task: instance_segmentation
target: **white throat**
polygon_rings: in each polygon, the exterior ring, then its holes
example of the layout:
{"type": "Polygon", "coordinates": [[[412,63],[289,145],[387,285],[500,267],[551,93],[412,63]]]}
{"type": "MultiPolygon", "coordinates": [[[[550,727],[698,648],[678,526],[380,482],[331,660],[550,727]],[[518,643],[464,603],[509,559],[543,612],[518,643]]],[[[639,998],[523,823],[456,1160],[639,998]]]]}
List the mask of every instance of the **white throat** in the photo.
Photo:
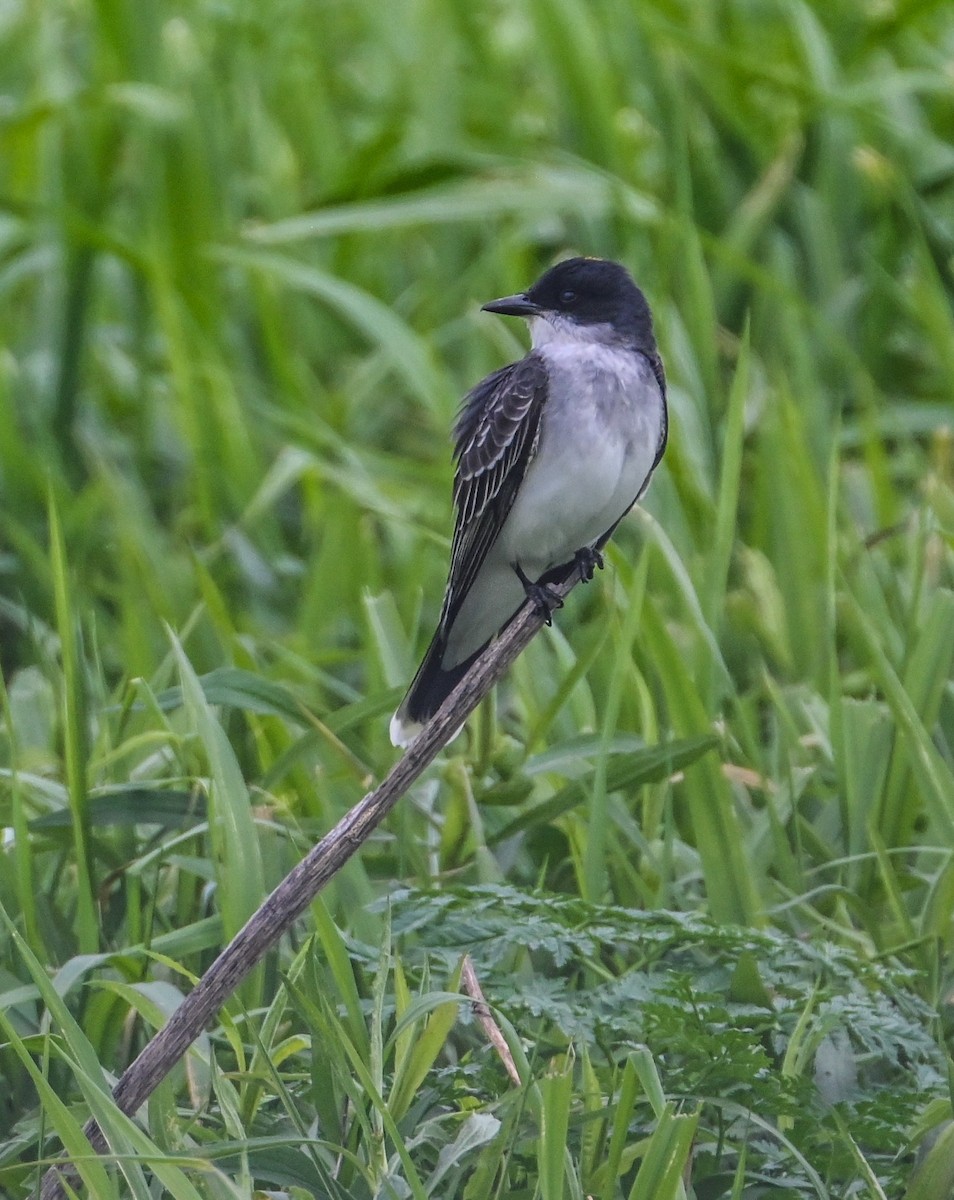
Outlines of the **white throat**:
{"type": "Polygon", "coordinates": [[[586,345],[619,346],[621,339],[612,325],[608,323],[588,324],[581,324],[560,313],[549,313],[545,315],[532,316],[528,319],[532,348],[535,349],[556,344],[563,346],[575,345],[586,345]]]}

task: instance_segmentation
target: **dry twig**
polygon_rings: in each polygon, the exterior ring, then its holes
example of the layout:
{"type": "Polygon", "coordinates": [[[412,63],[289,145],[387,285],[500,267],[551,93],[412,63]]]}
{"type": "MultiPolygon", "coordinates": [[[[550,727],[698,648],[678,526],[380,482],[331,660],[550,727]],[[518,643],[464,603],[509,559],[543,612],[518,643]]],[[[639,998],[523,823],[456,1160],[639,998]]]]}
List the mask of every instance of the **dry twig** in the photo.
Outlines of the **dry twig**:
{"type": "Polygon", "coordinates": [[[463,989],[474,1001],[474,1014],[481,1025],[489,1041],[496,1051],[504,1066],[511,1080],[518,1088],[522,1082],[510,1049],[499,1026],[495,1020],[485,999],[470,956],[465,954],[462,966],[461,979],[463,989]]]}

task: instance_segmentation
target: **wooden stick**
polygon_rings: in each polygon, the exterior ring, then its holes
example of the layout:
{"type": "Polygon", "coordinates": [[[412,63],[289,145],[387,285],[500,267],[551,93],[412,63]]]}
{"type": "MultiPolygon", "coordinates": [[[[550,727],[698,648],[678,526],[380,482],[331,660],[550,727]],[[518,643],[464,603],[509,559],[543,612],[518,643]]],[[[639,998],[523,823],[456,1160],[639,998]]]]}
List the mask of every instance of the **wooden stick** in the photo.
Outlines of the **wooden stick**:
{"type": "MultiPolygon", "coordinates": [[[[210,966],[203,977],[119,1079],[112,1097],[126,1115],[135,1113],[250,972],[308,906],[314,897],[359,849],[483,699],[542,626],[545,617],[527,603],[499,637],[492,642],[380,784],[353,807],[272,892],[210,966]]],[[[78,1178],[74,1168],[64,1160],[48,1169],[41,1188],[41,1200],[64,1200],[63,1181],[75,1184],[78,1178]]],[[[99,1125],[91,1119],[84,1130],[94,1150],[101,1154],[109,1148],[99,1125]]],[[[551,585],[556,594],[564,598],[579,580],[575,569],[568,578],[551,585]]]]}
{"type": "Polygon", "coordinates": [[[485,1034],[497,1053],[514,1085],[520,1087],[522,1082],[510,1049],[502,1032],[485,1000],[470,954],[465,954],[462,964],[461,975],[461,986],[474,1002],[474,1013],[485,1034]]]}

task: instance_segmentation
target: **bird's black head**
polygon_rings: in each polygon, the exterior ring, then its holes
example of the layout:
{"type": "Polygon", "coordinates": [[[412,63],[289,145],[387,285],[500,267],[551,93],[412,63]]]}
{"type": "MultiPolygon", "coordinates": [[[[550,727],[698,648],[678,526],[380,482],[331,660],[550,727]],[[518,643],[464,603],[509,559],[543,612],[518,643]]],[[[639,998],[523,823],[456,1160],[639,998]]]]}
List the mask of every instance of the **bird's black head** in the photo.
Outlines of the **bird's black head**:
{"type": "Polygon", "coordinates": [[[488,303],[482,306],[489,311],[532,318],[537,317],[564,329],[577,326],[594,331],[605,330],[607,340],[617,340],[646,351],[655,349],[651,312],[645,297],[622,264],[608,260],[579,257],[563,261],[546,272],[527,292],[488,303]]]}

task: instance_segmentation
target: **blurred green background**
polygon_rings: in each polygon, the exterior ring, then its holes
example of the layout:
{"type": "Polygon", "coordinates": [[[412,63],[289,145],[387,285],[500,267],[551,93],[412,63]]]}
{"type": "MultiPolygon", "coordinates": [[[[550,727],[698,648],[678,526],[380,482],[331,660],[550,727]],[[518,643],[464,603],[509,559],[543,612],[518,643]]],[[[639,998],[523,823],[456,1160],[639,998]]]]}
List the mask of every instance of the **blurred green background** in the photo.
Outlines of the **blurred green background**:
{"type": "Polygon", "coordinates": [[[269,1183],[313,1195],[599,1197],[947,1196],[954,1178],[947,1079],[954,877],[954,16],[948,4],[918,0],[508,0],[45,1],[2,0],[0,27],[0,825],[5,826],[0,971],[0,1190],[27,1195],[36,1159],[75,1135],[75,1121],[102,1108],[126,1174],[86,1179],[92,1195],[150,1195],[142,1161],[165,1157],[168,1195],[245,1195],[269,1183]],[[162,1090],[143,1133],[110,1110],[95,1064],[115,1073],[291,864],[395,761],[385,727],[439,613],[451,534],[449,430],[461,395],[483,374],[524,351],[523,331],[478,310],[572,252],[623,260],[649,295],[670,383],[671,445],[642,510],[621,525],[599,581],[576,593],[459,740],[330,889],[288,948],[248,983],[199,1067],[162,1090]],[[452,1000],[460,951],[483,945],[485,989],[529,1058],[518,1090],[452,1000]],[[659,996],[626,994],[627,1026],[584,1021],[597,981],[641,988],[662,965],[659,996]],[[550,933],[502,944],[490,911],[512,912],[536,890],[550,933]],[[621,948],[607,903],[641,911],[667,953],[621,948]],[[466,912],[453,953],[435,958],[449,896],[466,912]],[[379,900],[399,884],[419,917],[394,926],[379,900]],[[591,923],[603,930],[592,953],[573,940],[591,923]]]}

